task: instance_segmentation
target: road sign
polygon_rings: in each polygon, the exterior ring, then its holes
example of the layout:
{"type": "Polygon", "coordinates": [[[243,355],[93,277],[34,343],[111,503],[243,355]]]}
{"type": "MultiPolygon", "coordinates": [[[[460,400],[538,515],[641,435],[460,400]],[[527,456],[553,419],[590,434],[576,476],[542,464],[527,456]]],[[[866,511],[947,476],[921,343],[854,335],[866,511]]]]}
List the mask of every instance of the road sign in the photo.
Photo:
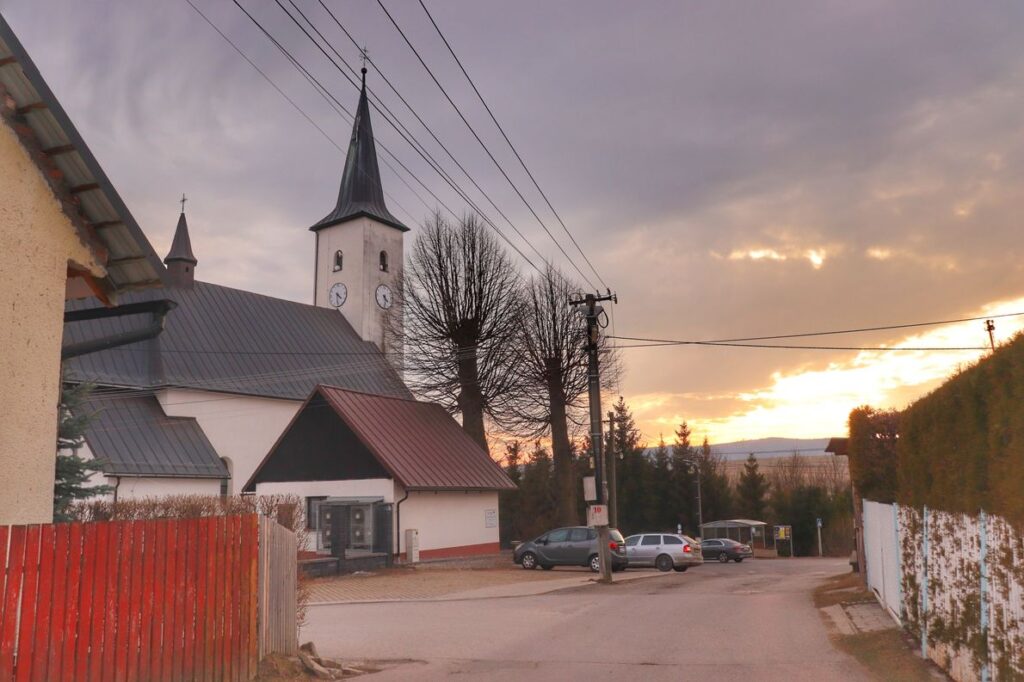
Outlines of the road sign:
{"type": "Polygon", "coordinates": [[[607,505],[588,505],[588,525],[593,527],[602,526],[608,526],[608,509],[607,505]]]}
{"type": "Polygon", "coordinates": [[[816,525],[818,529],[822,528],[823,524],[822,525],[822,520],[819,516],[816,520],[816,525]]]}
{"type": "Polygon", "coordinates": [[[595,476],[585,476],[583,479],[584,500],[588,502],[593,502],[597,500],[596,491],[595,476]]]}
{"type": "Polygon", "coordinates": [[[779,526],[775,526],[774,535],[776,540],[786,540],[791,538],[792,531],[791,530],[791,526],[785,525],[781,525],[779,526]]]}

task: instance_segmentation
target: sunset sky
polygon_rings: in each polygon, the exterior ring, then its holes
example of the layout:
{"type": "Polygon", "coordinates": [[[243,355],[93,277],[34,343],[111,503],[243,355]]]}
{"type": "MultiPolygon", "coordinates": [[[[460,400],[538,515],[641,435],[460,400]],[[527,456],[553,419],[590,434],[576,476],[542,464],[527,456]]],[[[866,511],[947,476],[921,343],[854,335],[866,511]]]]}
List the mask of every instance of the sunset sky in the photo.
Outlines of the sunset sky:
{"type": "MultiPolygon", "coordinates": [[[[1024,203],[1024,6],[1017,3],[851,2],[523,2],[425,1],[523,157],[604,280],[618,293],[613,330],[620,336],[702,340],[857,328],[1024,312],[1024,264],[1018,252],[1024,203]]],[[[169,247],[182,191],[190,197],[187,208],[200,279],[300,301],[312,301],[313,235],[306,229],[333,207],[344,156],[223,40],[185,1],[0,0],[0,7],[160,254],[169,247]]],[[[683,346],[625,350],[622,389],[647,439],[668,438],[681,419],[715,442],[768,436],[820,437],[844,434],[846,415],[856,405],[904,406],[983,352],[778,350],[683,346]]],[[[374,0],[325,0],[389,78],[537,249],[574,275],[574,271],[478,146],[374,0]]],[[[584,265],[473,95],[417,2],[384,2],[571,256],[584,265]]],[[[193,1],[343,149],[351,128],[288,63],[230,1],[193,1]]],[[[798,345],[940,347],[985,347],[989,339],[980,322],[782,341],[798,345]]],[[[242,1],[350,109],[358,95],[273,2],[242,1]]],[[[467,208],[383,121],[374,120],[374,133],[440,197],[459,212],[467,208]]],[[[414,226],[433,210],[386,169],[383,178],[394,214],[414,226]]],[[[355,62],[359,54],[315,0],[295,0],[345,57],[355,62]]],[[[368,82],[436,155],[442,154],[371,69],[368,82]]],[[[1024,326],[1024,316],[996,319],[996,340],[1005,341],[1024,326]]]]}

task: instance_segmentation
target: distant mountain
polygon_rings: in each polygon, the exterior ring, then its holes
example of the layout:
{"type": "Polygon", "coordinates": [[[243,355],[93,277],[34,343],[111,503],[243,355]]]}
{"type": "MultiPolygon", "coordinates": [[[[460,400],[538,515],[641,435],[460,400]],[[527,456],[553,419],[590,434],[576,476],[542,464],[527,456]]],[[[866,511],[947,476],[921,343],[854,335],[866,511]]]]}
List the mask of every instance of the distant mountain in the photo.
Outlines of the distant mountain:
{"type": "MultiPolygon", "coordinates": [[[[812,456],[829,454],[823,449],[828,445],[829,438],[817,438],[807,439],[773,437],[716,444],[711,445],[712,451],[727,460],[743,460],[752,452],[759,459],[790,456],[795,452],[802,455],[812,456]]],[[[647,448],[646,454],[653,455],[655,448],[647,448]]]]}

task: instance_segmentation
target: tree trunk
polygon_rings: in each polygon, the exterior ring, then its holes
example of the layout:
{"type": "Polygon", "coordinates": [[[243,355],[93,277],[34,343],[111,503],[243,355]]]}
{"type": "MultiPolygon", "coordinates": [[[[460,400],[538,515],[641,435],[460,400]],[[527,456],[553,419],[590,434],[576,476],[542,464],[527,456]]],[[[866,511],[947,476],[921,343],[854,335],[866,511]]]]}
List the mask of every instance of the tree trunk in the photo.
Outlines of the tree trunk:
{"type": "Polygon", "coordinates": [[[464,347],[460,346],[458,352],[458,375],[460,390],[457,399],[458,407],[462,417],[463,430],[489,454],[489,450],[484,423],[484,402],[479,383],[479,379],[476,350],[475,346],[464,347]]]}
{"type": "Polygon", "coordinates": [[[561,525],[575,525],[579,522],[576,506],[576,495],[575,478],[573,470],[571,446],[568,435],[566,405],[562,382],[562,373],[558,359],[547,359],[547,382],[550,411],[549,423],[551,428],[553,464],[555,476],[557,501],[557,522],[561,525]]]}

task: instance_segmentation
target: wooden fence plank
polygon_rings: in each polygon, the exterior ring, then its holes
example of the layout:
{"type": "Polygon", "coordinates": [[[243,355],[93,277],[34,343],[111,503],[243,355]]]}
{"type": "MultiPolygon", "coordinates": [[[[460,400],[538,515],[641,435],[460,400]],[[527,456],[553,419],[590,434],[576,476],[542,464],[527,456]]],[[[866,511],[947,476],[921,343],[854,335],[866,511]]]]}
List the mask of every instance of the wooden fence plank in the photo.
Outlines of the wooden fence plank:
{"type": "Polygon", "coordinates": [[[6,600],[4,597],[5,593],[5,585],[7,574],[7,557],[8,543],[10,530],[10,526],[0,526],[0,629],[4,620],[4,615],[6,600]]]}
{"type": "Polygon", "coordinates": [[[169,524],[164,521],[155,521],[156,529],[156,539],[154,547],[154,575],[151,640],[148,667],[150,680],[161,681],[162,656],[162,643],[164,623],[164,608],[167,577],[167,536],[169,524]]]}
{"type": "Polygon", "coordinates": [[[0,621],[0,680],[6,681],[12,678],[14,670],[14,649],[19,601],[25,557],[26,526],[13,526],[10,531],[9,552],[7,560],[7,579],[2,597],[5,602],[2,621],[0,621]]]}
{"type": "Polygon", "coordinates": [[[77,641],[79,610],[79,593],[81,585],[83,528],[81,522],[67,524],[69,531],[69,541],[66,559],[65,615],[63,623],[59,625],[62,632],[61,638],[62,644],[60,653],[61,667],[60,679],[64,682],[74,682],[74,654],[77,641]]]}
{"type": "Polygon", "coordinates": [[[215,573],[214,614],[215,618],[214,623],[213,676],[215,680],[224,679],[224,666],[223,662],[224,644],[223,634],[225,621],[224,606],[225,572],[223,568],[226,562],[225,548],[226,544],[226,522],[224,517],[218,517],[217,522],[215,553],[211,560],[216,568],[215,573]]]}
{"type": "Polygon", "coordinates": [[[68,553],[70,541],[70,525],[65,523],[55,524],[54,576],[51,602],[50,619],[50,637],[48,648],[47,679],[55,681],[61,679],[62,649],[65,635],[64,626],[67,607],[66,596],[68,589],[68,553]]]}
{"type": "Polygon", "coordinates": [[[116,645],[114,676],[104,676],[114,682],[123,682],[127,681],[129,648],[131,601],[131,583],[135,562],[134,543],[135,521],[124,522],[120,538],[119,553],[121,562],[117,593],[117,618],[116,645]]]}
{"type": "Polygon", "coordinates": [[[196,599],[195,627],[193,661],[193,679],[201,682],[205,677],[206,614],[206,589],[208,570],[207,552],[209,539],[209,524],[207,518],[202,518],[197,520],[197,542],[196,599]]]}
{"type": "MultiPolygon", "coordinates": [[[[240,570],[230,570],[231,581],[230,604],[229,613],[230,637],[229,654],[231,678],[233,680],[240,679],[239,663],[240,659],[240,582],[240,570]]],[[[231,559],[228,566],[237,567],[241,559],[241,532],[240,525],[241,517],[236,515],[229,518],[231,538],[231,559]]]]}
{"type": "Polygon", "coordinates": [[[139,635],[138,679],[148,681],[153,679],[151,662],[152,654],[152,640],[154,631],[159,633],[159,629],[154,627],[154,601],[156,588],[155,581],[156,565],[158,549],[158,534],[159,522],[151,520],[144,522],[144,537],[145,553],[143,558],[142,591],[142,602],[140,606],[141,625],[139,635]]]}
{"type": "Polygon", "coordinates": [[[125,673],[125,679],[131,682],[139,681],[139,658],[141,621],[143,596],[142,591],[144,560],[146,553],[145,540],[145,521],[137,520],[132,523],[132,537],[131,568],[127,585],[121,583],[128,592],[128,607],[129,611],[127,616],[128,630],[125,673]]]}
{"type": "MultiPolygon", "coordinates": [[[[20,619],[14,680],[30,681],[34,629],[37,615],[40,542],[41,528],[38,524],[27,528],[22,594],[20,609],[20,619]]],[[[47,603],[44,597],[43,604],[47,603]]]]}
{"type": "Polygon", "coordinates": [[[239,615],[240,633],[239,666],[241,679],[246,680],[250,679],[249,658],[249,639],[252,634],[249,622],[250,585],[249,580],[250,558],[254,548],[254,544],[250,534],[250,515],[242,518],[240,537],[241,545],[241,560],[238,565],[238,571],[240,578],[240,608],[239,615]]]}
{"type": "Polygon", "coordinates": [[[92,623],[89,633],[87,675],[86,679],[99,680],[102,673],[102,669],[107,613],[107,589],[109,565],[109,556],[112,552],[110,546],[111,523],[96,523],[96,533],[95,584],[93,590],[92,623]]]}
{"type": "Polygon", "coordinates": [[[258,535],[259,527],[257,515],[249,515],[248,520],[250,541],[252,545],[249,560],[249,601],[247,617],[250,629],[250,635],[248,641],[248,667],[250,680],[255,676],[258,666],[258,645],[257,641],[259,632],[257,619],[258,615],[258,573],[259,539],[258,535]]]}
{"type": "Polygon", "coordinates": [[[202,679],[212,682],[214,678],[214,666],[215,606],[216,564],[216,543],[218,522],[216,518],[206,519],[207,533],[207,544],[205,550],[206,580],[205,585],[204,634],[202,679]]]}
{"type": "Polygon", "coordinates": [[[97,552],[99,523],[88,523],[83,526],[82,553],[82,570],[78,603],[78,629],[74,655],[73,678],[77,680],[88,680],[88,667],[94,610],[97,599],[96,595],[97,569],[97,552]]]}
{"type": "Polygon", "coordinates": [[[198,555],[200,550],[198,539],[198,519],[188,519],[186,523],[188,552],[185,576],[185,598],[183,628],[184,640],[182,650],[182,677],[191,680],[195,679],[195,664],[194,666],[196,628],[195,627],[197,575],[199,571],[198,555]]]}
{"type": "Polygon", "coordinates": [[[119,574],[122,567],[121,546],[121,537],[126,528],[124,522],[110,522],[107,546],[107,555],[105,596],[103,604],[104,614],[104,624],[101,672],[94,679],[113,680],[116,676],[116,637],[118,629],[118,610],[119,574]]]}
{"type": "Polygon", "coordinates": [[[174,582],[176,572],[177,550],[177,535],[178,525],[168,520],[167,525],[166,547],[165,554],[166,569],[162,609],[162,619],[163,625],[160,654],[161,656],[160,675],[159,679],[170,682],[172,678],[173,635],[174,599],[177,586],[174,582]]]}
{"type": "Polygon", "coordinates": [[[51,612],[50,603],[53,597],[55,537],[55,525],[46,524],[41,527],[40,540],[40,565],[37,592],[38,596],[32,646],[30,679],[39,682],[44,682],[49,679],[48,674],[49,647],[51,646],[51,612]]]}
{"type": "Polygon", "coordinates": [[[183,652],[184,640],[184,611],[186,592],[185,580],[188,554],[189,549],[187,527],[186,522],[177,522],[177,542],[174,581],[175,591],[173,621],[173,631],[172,680],[182,679],[183,652]]]}

